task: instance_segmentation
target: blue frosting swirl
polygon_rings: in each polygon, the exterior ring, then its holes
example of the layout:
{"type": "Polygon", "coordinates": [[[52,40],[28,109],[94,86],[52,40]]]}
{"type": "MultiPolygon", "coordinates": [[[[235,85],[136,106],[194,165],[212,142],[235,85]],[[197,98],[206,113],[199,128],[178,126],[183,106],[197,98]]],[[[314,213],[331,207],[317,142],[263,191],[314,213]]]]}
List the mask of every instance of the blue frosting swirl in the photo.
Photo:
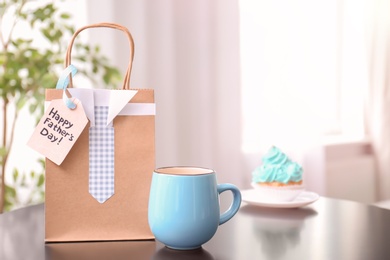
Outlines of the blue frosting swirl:
{"type": "Polygon", "coordinates": [[[262,159],[262,165],[256,168],[252,173],[252,181],[256,183],[261,182],[278,182],[286,184],[290,182],[298,182],[302,180],[302,175],[303,171],[302,167],[298,164],[290,160],[281,150],[274,146],[268,151],[268,152],[262,159]]]}

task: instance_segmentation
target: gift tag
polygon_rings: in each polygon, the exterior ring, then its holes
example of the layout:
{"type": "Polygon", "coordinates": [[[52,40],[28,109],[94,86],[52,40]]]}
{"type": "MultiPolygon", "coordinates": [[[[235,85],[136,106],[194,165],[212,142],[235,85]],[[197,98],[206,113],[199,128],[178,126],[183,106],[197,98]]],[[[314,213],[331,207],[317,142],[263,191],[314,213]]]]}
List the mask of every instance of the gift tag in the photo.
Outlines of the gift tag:
{"type": "Polygon", "coordinates": [[[82,105],[80,101],[72,97],[72,103],[74,106],[71,110],[63,99],[52,100],[44,115],[41,119],[34,131],[27,144],[29,146],[49,159],[58,165],[61,164],[71,149],[87,124],[88,120],[82,105]]]}

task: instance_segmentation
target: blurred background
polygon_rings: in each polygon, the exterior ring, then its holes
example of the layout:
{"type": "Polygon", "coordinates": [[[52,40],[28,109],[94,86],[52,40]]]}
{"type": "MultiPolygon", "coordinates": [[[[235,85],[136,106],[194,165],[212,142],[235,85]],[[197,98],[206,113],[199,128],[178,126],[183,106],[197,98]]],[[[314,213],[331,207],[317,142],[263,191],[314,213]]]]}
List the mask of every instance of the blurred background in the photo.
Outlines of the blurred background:
{"type": "MultiPolygon", "coordinates": [[[[213,168],[217,173],[218,181],[234,183],[242,189],[250,188],[251,174],[271,145],[276,145],[304,167],[304,180],[306,188],[323,196],[373,203],[390,199],[390,118],[386,111],[389,105],[390,27],[390,2],[382,0],[330,0],[326,1],[208,0],[186,1],[175,0],[145,1],[72,0],[52,1],[30,1],[33,7],[54,1],[59,10],[71,14],[66,23],[77,28],[90,23],[111,22],[122,24],[130,30],[136,43],[131,83],[132,88],[154,88],[157,106],[156,125],[156,167],[172,165],[193,165],[213,168]]],[[[35,119],[27,108],[23,108],[15,125],[12,149],[3,173],[9,186],[14,188],[20,177],[13,174],[16,167],[21,174],[40,170],[39,155],[25,145],[35,126],[35,119]]],[[[99,45],[102,55],[108,58],[110,65],[119,69],[120,74],[124,75],[129,58],[128,40],[118,31],[95,29],[82,32],[77,41],[99,45]]],[[[42,200],[42,196],[27,199],[27,191],[36,188],[37,182],[27,175],[24,186],[16,190],[20,195],[13,208],[42,200]]],[[[20,37],[26,35],[38,46],[44,46],[47,42],[21,26],[14,30],[20,37]]],[[[99,87],[99,75],[90,75],[97,78],[96,84],[82,78],[74,83],[79,87],[99,87]]],[[[12,25],[3,19],[0,30],[7,32],[12,25]]],[[[7,125],[12,125],[12,117],[7,125]]]]}

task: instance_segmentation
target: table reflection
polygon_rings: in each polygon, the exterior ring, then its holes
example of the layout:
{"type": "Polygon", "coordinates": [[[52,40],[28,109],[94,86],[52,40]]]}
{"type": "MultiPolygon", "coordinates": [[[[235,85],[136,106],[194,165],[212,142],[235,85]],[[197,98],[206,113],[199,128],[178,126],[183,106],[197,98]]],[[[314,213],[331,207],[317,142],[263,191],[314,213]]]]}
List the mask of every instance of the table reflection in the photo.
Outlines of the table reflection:
{"type": "Polygon", "coordinates": [[[288,209],[272,209],[262,210],[262,208],[249,205],[241,207],[240,213],[251,215],[252,219],[251,220],[254,234],[258,241],[264,255],[266,255],[271,259],[280,259],[289,251],[300,243],[300,234],[303,228],[306,219],[317,215],[316,211],[310,208],[288,209]]]}
{"type": "Polygon", "coordinates": [[[189,260],[214,260],[214,257],[207,251],[203,248],[201,248],[193,250],[176,250],[170,249],[166,247],[162,247],[164,248],[159,249],[154,255],[152,259],[155,260],[184,260],[182,259],[189,260]]]}
{"type": "Polygon", "coordinates": [[[88,260],[92,259],[95,260],[104,260],[113,259],[117,260],[140,259],[150,259],[155,251],[156,245],[155,241],[114,241],[110,242],[107,241],[103,242],[88,242],[66,243],[51,243],[45,245],[45,260],[55,260],[59,259],[64,260],[88,260]]]}

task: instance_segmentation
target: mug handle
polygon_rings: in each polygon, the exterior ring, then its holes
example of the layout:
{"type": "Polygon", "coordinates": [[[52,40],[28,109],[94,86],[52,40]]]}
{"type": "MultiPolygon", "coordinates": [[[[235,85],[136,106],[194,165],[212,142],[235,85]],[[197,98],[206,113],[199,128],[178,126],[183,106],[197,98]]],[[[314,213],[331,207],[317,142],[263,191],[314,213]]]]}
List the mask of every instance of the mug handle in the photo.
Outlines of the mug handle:
{"type": "Polygon", "coordinates": [[[225,183],[226,184],[218,184],[217,186],[217,190],[219,194],[220,194],[225,191],[230,190],[233,194],[233,199],[232,203],[227,211],[220,215],[219,225],[223,224],[229,220],[236,214],[240,207],[241,201],[241,194],[239,189],[234,185],[225,183]]]}

